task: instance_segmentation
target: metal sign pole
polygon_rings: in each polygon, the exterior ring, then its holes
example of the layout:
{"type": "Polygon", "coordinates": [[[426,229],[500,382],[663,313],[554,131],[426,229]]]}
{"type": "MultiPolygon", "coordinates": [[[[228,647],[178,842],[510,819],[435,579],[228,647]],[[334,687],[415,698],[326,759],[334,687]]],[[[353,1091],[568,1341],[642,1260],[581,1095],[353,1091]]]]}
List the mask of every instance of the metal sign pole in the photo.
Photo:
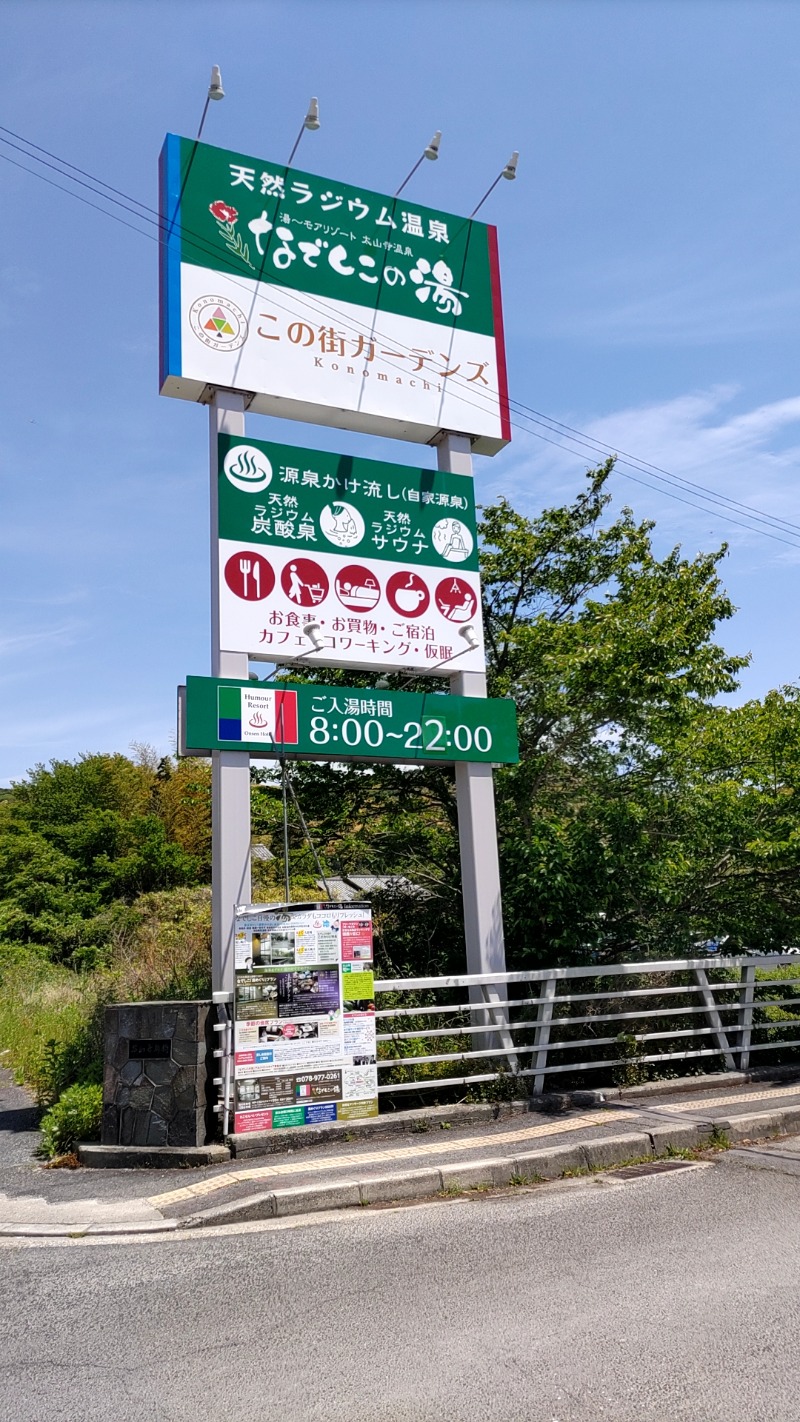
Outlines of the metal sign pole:
{"type": "MultiPolygon", "coordinates": [[[[234,993],[234,963],[235,905],[251,902],[251,861],[250,758],[248,753],[216,750],[212,752],[212,988],[214,992],[234,993]]],[[[211,652],[212,676],[248,680],[249,662],[247,653],[221,651],[220,643],[218,517],[218,435],[224,433],[241,436],[245,433],[244,396],[231,391],[219,390],[213,393],[209,404],[211,568],[211,652]]]]}
{"type": "MultiPolygon", "coordinates": [[[[455,769],[467,965],[467,973],[493,973],[506,971],[498,850],[492,765],[460,761],[455,769]]],[[[473,472],[470,440],[468,436],[444,432],[438,443],[438,469],[472,477],[473,472]]],[[[486,675],[481,672],[462,672],[449,677],[452,694],[473,697],[486,697],[486,675]]]]}

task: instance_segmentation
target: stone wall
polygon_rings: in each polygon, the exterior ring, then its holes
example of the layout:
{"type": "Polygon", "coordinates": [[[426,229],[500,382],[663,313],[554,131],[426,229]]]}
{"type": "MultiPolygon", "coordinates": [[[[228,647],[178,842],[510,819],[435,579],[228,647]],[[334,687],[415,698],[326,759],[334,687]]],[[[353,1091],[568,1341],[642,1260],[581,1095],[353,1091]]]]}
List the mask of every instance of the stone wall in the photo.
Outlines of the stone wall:
{"type": "Polygon", "coordinates": [[[138,1145],[199,1146],[214,1138],[212,1103],[213,1006],[209,1001],[122,1003],[106,1008],[102,1138],[103,1145],[138,1145]]]}

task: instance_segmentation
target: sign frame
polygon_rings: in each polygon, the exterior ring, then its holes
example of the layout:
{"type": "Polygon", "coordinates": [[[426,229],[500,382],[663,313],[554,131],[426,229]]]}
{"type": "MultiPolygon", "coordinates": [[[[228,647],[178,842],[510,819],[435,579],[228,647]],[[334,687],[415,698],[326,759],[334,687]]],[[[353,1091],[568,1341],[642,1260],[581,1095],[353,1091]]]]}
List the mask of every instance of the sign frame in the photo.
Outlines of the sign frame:
{"type": "Polygon", "coordinates": [[[191,676],[178,692],[178,755],[189,757],[210,755],[212,751],[244,751],[252,758],[421,765],[465,763],[491,765],[519,763],[515,702],[509,699],[460,696],[433,693],[381,690],[281,681],[269,683],[191,676]],[[261,739],[245,740],[238,737],[235,717],[223,718],[225,693],[242,707],[246,699],[265,726],[261,739]],[[210,733],[223,727],[228,733],[225,738],[210,733]]]}
{"type": "Polygon", "coordinates": [[[468,433],[478,454],[495,454],[511,437],[496,227],[327,179],[168,133],[160,158],[160,393],[204,403],[215,386],[240,391],[256,413],[429,444],[444,430],[468,433]],[[448,232],[447,242],[428,240],[436,223],[448,232]],[[335,206],[347,215],[336,220],[329,210],[335,206]]]}
{"type": "Polygon", "coordinates": [[[484,655],[477,523],[473,480],[458,474],[223,434],[218,440],[217,536],[221,647],[257,660],[432,675],[454,662],[463,670],[484,670],[484,655]],[[309,623],[317,630],[313,641],[304,630],[309,623]]]}

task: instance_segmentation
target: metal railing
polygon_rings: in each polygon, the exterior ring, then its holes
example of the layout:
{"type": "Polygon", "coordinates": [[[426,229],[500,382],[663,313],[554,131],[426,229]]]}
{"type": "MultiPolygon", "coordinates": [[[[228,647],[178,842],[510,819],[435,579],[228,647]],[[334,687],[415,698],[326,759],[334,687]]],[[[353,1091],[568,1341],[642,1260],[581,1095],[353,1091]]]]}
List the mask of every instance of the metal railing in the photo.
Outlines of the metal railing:
{"type": "Polygon", "coordinates": [[[581,1080],[585,1073],[639,1074],[641,1079],[669,1074],[674,1063],[692,1061],[709,1068],[748,1069],[752,1054],[800,1048],[800,977],[781,976],[779,969],[800,964],[798,956],[708,958],[412,979],[376,981],[380,1094],[471,1086],[509,1077],[532,1079],[529,1089],[538,1095],[553,1076],[560,1074],[581,1080]]]}

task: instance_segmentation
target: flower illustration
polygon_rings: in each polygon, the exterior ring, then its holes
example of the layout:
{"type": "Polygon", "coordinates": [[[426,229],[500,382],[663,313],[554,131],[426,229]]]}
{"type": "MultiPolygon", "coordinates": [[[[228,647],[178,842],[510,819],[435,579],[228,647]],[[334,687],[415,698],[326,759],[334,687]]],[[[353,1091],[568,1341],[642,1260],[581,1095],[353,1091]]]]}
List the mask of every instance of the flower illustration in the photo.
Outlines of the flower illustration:
{"type": "Polygon", "coordinates": [[[236,209],[228,205],[221,200],[218,200],[211,204],[209,210],[217,221],[229,224],[235,223],[239,215],[236,209]]]}

